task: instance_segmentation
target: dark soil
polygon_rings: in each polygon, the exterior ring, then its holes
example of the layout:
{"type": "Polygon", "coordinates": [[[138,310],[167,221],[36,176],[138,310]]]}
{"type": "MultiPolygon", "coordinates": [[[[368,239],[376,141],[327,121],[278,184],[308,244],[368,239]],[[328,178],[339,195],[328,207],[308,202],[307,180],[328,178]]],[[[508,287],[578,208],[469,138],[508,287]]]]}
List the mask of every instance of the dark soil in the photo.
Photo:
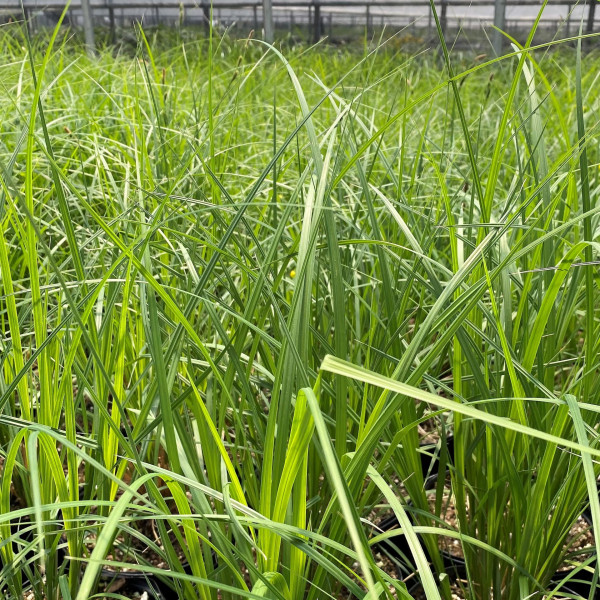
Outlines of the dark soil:
{"type": "MultiPolygon", "coordinates": [[[[565,546],[570,555],[577,554],[577,560],[582,561],[590,557],[592,553],[585,553],[586,548],[594,549],[595,543],[590,524],[584,517],[580,517],[570,530],[565,546]]],[[[440,518],[453,530],[458,530],[458,518],[448,480],[448,485],[444,488],[443,493],[440,518]]],[[[460,540],[440,535],[438,539],[439,549],[458,559],[465,559],[460,540]]],[[[375,554],[377,565],[389,575],[394,578],[398,578],[398,571],[393,561],[383,554],[375,554]]],[[[467,581],[457,580],[451,584],[452,596],[453,600],[465,600],[469,586],[467,581]]],[[[410,590],[412,584],[417,584],[418,576],[412,575],[403,580],[410,590]]],[[[431,513],[435,512],[436,495],[432,492],[428,497],[431,513]]],[[[416,600],[424,599],[419,585],[411,592],[416,600]]],[[[387,515],[375,517],[373,513],[370,519],[377,527],[387,515]]],[[[558,571],[566,571],[572,568],[572,564],[566,562],[558,571]]],[[[566,600],[561,597],[552,597],[556,600],[566,600]]]]}
{"type": "MultiPolygon", "coordinates": [[[[593,534],[590,526],[586,520],[581,515],[569,532],[565,547],[571,553],[578,552],[579,561],[589,557],[591,555],[580,552],[588,548],[593,548],[595,544],[593,534]]],[[[450,526],[451,529],[458,530],[457,514],[450,489],[446,486],[443,493],[441,519],[450,526]]],[[[457,558],[464,558],[464,556],[460,540],[443,536],[438,536],[438,544],[440,549],[457,558]]],[[[430,509],[433,513],[435,509],[436,498],[433,493],[429,498],[430,509]]],[[[568,570],[571,566],[566,564],[558,570],[568,570]]]]}
{"type": "MultiPolygon", "coordinates": [[[[144,540],[132,535],[119,534],[114,543],[112,552],[107,555],[106,560],[125,563],[131,563],[132,568],[115,569],[109,565],[103,568],[103,572],[128,573],[136,572],[135,565],[143,564],[162,569],[170,568],[163,557],[147,545],[144,540]]],[[[155,521],[151,519],[144,519],[132,524],[141,534],[154,542],[163,551],[164,547],[161,541],[159,532],[155,521]]],[[[169,538],[176,551],[180,564],[186,563],[185,553],[179,544],[174,533],[170,529],[169,538]]],[[[90,532],[86,537],[85,544],[91,554],[95,545],[96,535],[90,532]]]]}

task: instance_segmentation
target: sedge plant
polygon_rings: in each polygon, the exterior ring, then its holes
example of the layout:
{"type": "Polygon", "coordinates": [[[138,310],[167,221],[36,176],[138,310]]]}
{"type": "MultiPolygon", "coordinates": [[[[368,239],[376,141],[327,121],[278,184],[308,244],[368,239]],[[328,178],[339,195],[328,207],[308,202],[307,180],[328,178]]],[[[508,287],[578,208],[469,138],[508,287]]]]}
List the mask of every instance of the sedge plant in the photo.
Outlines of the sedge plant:
{"type": "Polygon", "coordinates": [[[570,557],[564,541],[586,503],[594,503],[597,450],[595,357],[596,153],[598,99],[594,84],[596,58],[575,53],[567,43],[535,46],[535,29],[505,57],[480,64],[446,50],[406,56],[396,44],[376,43],[364,52],[237,39],[212,29],[207,39],[193,32],[136,29],[135,42],[87,56],[68,28],[33,39],[16,23],[0,31],[3,57],[0,97],[0,259],[2,346],[0,389],[1,496],[0,527],[0,588],[7,599],[84,599],[111,594],[111,575],[126,567],[157,580],[178,598],[299,600],[329,597],[410,598],[415,579],[431,600],[453,594],[437,541],[444,536],[461,539],[469,576],[464,592],[471,597],[515,598],[547,590],[553,573],[570,557]],[[406,582],[376,557],[378,540],[406,535],[414,573],[406,582]],[[440,517],[447,467],[458,513],[457,529],[450,528],[440,517]],[[421,459],[424,452],[440,457],[433,508],[421,459]],[[381,534],[376,521],[389,512],[398,517],[400,532],[381,534]],[[429,424],[438,437],[423,446],[422,426],[429,424]],[[454,434],[454,454],[448,455],[447,433],[454,434]]]}

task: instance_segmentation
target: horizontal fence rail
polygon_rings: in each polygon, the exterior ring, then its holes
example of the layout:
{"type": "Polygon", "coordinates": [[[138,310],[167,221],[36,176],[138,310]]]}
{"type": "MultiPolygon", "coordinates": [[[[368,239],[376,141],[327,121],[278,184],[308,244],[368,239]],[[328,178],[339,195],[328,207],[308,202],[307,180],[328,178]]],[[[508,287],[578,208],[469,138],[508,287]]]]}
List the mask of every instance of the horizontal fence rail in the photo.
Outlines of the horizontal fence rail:
{"type": "MultiPolygon", "coordinates": [[[[376,28],[403,28],[417,39],[428,38],[435,33],[429,0],[312,0],[305,2],[294,0],[213,0],[212,5],[207,1],[179,0],[75,0],[69,4],[67,22],[75,26],[88,26],[86,32],[93,46],[93,27],[108,26],[114,34],[115,27],[125,27],[139,21],[146,25],[208,25],[266,31],[264,15],[268,15],[273,29],[297,33],[301,30],[315,41],[326,35],[330,37],[344,37],[345,33],[339,29],[359,26],[372,32],[376,28]]],[[[534,21],[541,6],[540,0],[438,0],[435,5],[444,32],[461,30],[476,31],[494,25],[511,33],[517,30],[528,29],[534,21]]],[[[540,21],[540,27],[553,34],[561,30],[565,37],[575,34],[583,19],[586,34],[596,31],[595,0],[587,3],[549,0],[540,21]]],[[[23,4],[18,0],[0,0],[0,19],[6,20],[24,17],[34,28],[55,23],[65,6],[64,0],[24,0],[23,4]]],[[[503,37],[490,28],[496,52],[502,51],[503,37]]]]}

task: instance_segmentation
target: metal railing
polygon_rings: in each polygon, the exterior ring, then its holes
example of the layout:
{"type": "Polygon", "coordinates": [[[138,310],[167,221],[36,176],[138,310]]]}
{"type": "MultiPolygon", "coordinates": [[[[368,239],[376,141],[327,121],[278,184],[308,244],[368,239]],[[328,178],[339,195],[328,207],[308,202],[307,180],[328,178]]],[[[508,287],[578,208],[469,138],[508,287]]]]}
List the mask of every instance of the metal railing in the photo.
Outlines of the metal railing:
{"type": "MultiPolygon", "coordinates": [[[[246,27],[258,31],[264,28],[263,9],[266,1],[270,4],[273,25],[276,29],[303,30],[312,39],[316,41],[326,34],[332,36],[336,28],[359,26],[371,31],[378,27],[409,28],[413,31],[428,36],[434,32],[429,0],[310,0],[306,2],[295,0],[213,0],[212,6],[207,0],[74,0],[69,5],[67,21],[74,25],[84,25],[86,3],[89,7],[94,26],[107,26],[114,32],[116,28],[140,21],[147,25],[164,24],[199,24],[208,27],[212,19],[213,25],[246,27]]],[[[435,4],[443,31],[460,29],[473,31],[499,22],[497,5],[501,4],[501,25],[509,32],[530,27],[541,4],[540,0],[437,0],[435,4]]],[[[560,0],[549,0],[541,25],[549,30],[557,30],[563,26],[566,38],[573,33],[581,18],[585,18],[585,29],[588,34],[596,29],[595,0],[585,4],[560,0]]],[[[0,0],[0,13],[6,18],[18,18],[23,16],[34,25],[52,24],[65,6],[64,0],[22,0],[0,0]]]]}

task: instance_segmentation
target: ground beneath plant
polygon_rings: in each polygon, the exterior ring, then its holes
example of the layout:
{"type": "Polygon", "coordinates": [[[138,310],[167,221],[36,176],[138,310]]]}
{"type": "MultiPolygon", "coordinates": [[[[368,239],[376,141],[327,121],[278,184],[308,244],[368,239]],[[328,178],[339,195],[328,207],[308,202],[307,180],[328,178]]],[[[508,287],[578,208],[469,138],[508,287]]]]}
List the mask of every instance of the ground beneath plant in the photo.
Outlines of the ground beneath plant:
{"type": "MultiPolygon", "coordinates": [[[[124,598],[135,600],[151,600],[147,592],[140,593],[136,591],[134,592],[115,592],[124,598]]],[[[24,593],[23,600],[36,600],[35,596],[33,591],[24,593]]],[[[105,599],[99,596],[99,600],[105,600],[105,599]]],[[[110,599],[114,600],[114,596],[110,599]]]]}
{"type": "MultiPolygon", "coordinates": [[[[589,524],[584,517],[580,517],[572,527],[565,543],[565,548],[572,554],[577,554],[578,560],[586,560],[592,553],[584,553],[587,548],[593,549],[595,545],[594,537],[589,524]]],[[[448,482],[443,492],[440,518],[452,529],[458,530],[458,518],[453,496],[448,482]]],[[[438,536],[438,547],[455,558],[464,559],[464,555],[460,540],[444,536],[438,536]]],[[[375,553],[376,565],[393,579],[398,579],[399,575],[395,563],[383,553],[375,553]]],[[[465,600],[468,596],[468,582],[459,580],[451,584],[452,600],[465,600]]],[[[415,600],[427,600],[419,587],[411,592],[415,600]]],[[[428,497],[430,511],[435,514],[436,495],[432,493],[428,497]]],[[[370,520],[377,525],[390,514],[377,517],[372,513],[370,520]]],[[[404,580],[410,591],[411,583],[416,583],[417,576],[416,574],[404,580]]],[[[573,565],[566,563],[558,571],[571,569],[573,565]]],[[[553,596],[553,600],[566,600],[563,598],[553,596]]]]}
{"type": "MultiPolygon", "coordinates": [[[[590,524],[581,515],[572,527],[566,540],[565,547],[572,553],[577,553],[579,560],[584,560],[591,555],[582,552],[588,548],[593,548],[595,544],[593,535],[590,524]]],[[[442,503],[441,519],[450,526],[451,529],[458,530],[458,518],[453,496],[449,487],[445,487],[443,492],[442,503]]],[[[465,558],[460,540],[443,536],[438,536],[438,544],[440,549],[447,552],[452,556],[459,558],[465,558]]],[[[436,497],[432,494],[428,498],[430,509],[433,514],[435,511],[436,497]]],[[[572,567],[566,564],[558,570],[565,570],[572,567]]]]}
{"type": "MultiPolygon", "coordinates": [[[[131,568],[126,567],[117,569],[107,564],[102,571],[121,572],[125,573],[136,572],[135,566],[139,564],[145,564],[161,569],[166,569],[170,567],[163,557],[147,545],[143,540],[133,536],[126,536],[119,534],[116,539],[112,551],[106,557],[107,561],[126,563],[131,563],[131,568]]],[[[161,540],[154,521],[146,518],[138,523],[138,530],[157,545],[160,550],[164,550],[164,546],[161,540]]],[[[187,562],[184,551],[179,544],[174,533],[169,531],[170,541],[176,551],[179,562],[183,564],[187,562]]],[[[96,534],[91,532],[86,536],[85,544],[91,555],[96,543],[96,534]]]]}
{"type": "Polygon", "coordinates": [[[152,600],[148,593],[149,592],[130,591],[126,589],[122,589],[127,583],[122,579],[118,579],[105,590],[105,593],[117,594],[126,598],[134,600],[152,600]]]}

